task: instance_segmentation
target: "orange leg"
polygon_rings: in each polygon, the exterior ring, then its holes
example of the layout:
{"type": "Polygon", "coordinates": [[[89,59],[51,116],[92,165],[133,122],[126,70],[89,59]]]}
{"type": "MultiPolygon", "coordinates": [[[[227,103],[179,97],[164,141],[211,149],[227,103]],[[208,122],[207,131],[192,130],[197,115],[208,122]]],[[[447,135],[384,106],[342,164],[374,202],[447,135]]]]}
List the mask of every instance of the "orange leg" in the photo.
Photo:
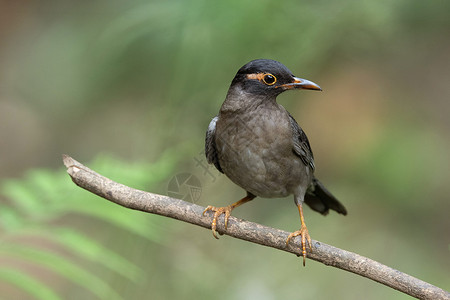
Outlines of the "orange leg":
{"type": "Polygon", "coordinates": [[[286,240],[286,244],[287,246],[290,240],[290,239],[299,235],[301,235],[302,248],[303,262],[303,266],[305,266],[306,252],[306,241],[308,241],[310,251],[312,251],[312,247],[311,246],[312,244],[311,239],[309,235],[308,230],[305,223],[303,213],[302,204],[297,204],[300,216],[301,222],[301,229],[290,234],[286,240]]]}
{"type": "Polygon", "coordinates": [[[227,229],[228,221],[229,218],[233,209],[257,197],[251,194],[248,194],[247,196],[236,202],[228,206],[224,207],[220,207],[208,206],[203,212],[203,216],[208,211],[213,211],[214,215],[213,220],[211,226],[212,231],[215,238],[218,239],[217,232],[216,233],[217,221],[218,217],[222,214],[225,214],[224,218],[225,224],[225,229],[227,229]]]}

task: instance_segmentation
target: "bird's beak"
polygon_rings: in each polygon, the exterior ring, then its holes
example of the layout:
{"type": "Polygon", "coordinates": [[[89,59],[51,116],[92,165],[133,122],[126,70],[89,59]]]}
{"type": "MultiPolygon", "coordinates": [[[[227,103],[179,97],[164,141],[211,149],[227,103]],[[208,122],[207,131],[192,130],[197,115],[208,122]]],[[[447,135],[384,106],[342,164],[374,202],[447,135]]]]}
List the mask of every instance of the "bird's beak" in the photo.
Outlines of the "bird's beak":
{"type": "Polygon", "coordinates": [[[322,90],[319,85],[315,84],[315,83],[305,79],[294,77],[293,76],[293,81],[294,82],[286,84],[280,86],[284,88],[285,89],[305,89],[322,91],[322,90]]]}

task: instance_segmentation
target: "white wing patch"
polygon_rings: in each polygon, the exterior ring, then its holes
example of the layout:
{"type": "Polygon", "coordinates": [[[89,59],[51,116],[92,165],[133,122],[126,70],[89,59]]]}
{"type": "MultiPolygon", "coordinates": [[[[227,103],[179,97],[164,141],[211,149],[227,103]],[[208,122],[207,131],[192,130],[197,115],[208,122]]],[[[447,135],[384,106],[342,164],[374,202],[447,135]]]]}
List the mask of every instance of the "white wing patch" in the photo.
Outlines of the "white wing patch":
{"type": "Polygon", "coordinates": [[[208,131],[210,132],[214,132],[216,128],[216,124],[218,120],[218,116],[217,116],[213,118],[210,123],[208,127],[208,131]]]}

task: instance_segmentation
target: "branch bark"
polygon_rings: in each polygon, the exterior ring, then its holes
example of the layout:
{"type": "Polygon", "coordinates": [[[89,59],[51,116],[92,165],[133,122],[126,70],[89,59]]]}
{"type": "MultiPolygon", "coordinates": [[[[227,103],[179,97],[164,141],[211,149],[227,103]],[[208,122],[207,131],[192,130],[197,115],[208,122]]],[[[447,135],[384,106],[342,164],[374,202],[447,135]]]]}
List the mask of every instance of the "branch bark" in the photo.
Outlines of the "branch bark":
{"type": "MultiPolygon", "coordinates": [[[[63,155],[63,161],[74,183],[80,187],[108,200],[127,208],[160,215],[176,219],[210,229],[212,218],[211,211],[206,216],[202,215],[204,207],[170,197],[137,190],[115,182],[91,170],[67,155],[63,155]]],[[[450,293],[444,290],[363,256],[313,240],[313,251],[308,253],[308,258],[336,268],[342,269],[373,280],[409,295],[421,299],[450,299],[450,293]]],[[[223,223],[219,222],[217,232],[233,237],[273,248],[301,256],[300,237],[286,247],[285,242],[290,232],[284,231],[243,220],[230,216],[228,223],[228,230],[224,229],[223,223]]]]}

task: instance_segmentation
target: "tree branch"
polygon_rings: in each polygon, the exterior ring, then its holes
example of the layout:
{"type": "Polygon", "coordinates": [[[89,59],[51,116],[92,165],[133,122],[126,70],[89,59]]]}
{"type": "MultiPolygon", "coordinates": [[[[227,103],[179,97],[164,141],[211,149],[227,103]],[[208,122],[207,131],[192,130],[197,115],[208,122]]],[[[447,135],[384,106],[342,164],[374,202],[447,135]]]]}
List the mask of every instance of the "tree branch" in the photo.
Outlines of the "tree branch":
{"type": "MultiPolygon", "coordinates": [[[[74,183],[80,187],[122,206],[132,209],[164,216],[176,219],[210,229],[212,218],[212,213],[202,216],[204,207],[170,197],[137,190],[115,182],[91,170],[67,155],[63,155],[63,161],[74,183]]],[[[437,287],[365,257],[313,240],[313,251],[308,253],[308,258],[325,264],[363,276],[419,299],[450,299],[450,293],[437,287]]],[[[301,256],[300,237],[286,246],[285,241],[289,234],[288,232],[239,219],[231,216],[228,222],[228,229],[224,230],[222,221],[218,225],[218,232],[240,239],[292,253],[301,256]]]]}

